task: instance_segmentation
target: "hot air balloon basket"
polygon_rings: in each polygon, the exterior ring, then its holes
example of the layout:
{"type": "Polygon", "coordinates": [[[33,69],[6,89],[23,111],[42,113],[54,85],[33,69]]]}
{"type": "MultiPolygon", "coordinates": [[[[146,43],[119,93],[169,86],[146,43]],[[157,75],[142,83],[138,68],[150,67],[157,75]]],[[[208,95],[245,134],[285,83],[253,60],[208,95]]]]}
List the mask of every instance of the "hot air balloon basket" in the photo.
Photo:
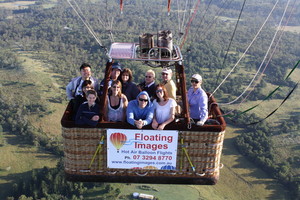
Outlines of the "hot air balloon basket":
{"type": "Polygon", "coordinates": [[[154,166],[149,166],[141,168],[137,167],[130,169],[116,169],[107,167],[107,129],[99,128],[70,128],[62,127],[64,146],[64,167],[67,178],[72,181],[87,181],[118,182],[151,183],[206,184],[215,184],[219,178],[220,169],[222,165],[220,161],[222,150],[225,131],[217,132],[181,131],[178,131],[178,143],[176,153],[176,167],[166,165],[159,169],[154,166]]]}

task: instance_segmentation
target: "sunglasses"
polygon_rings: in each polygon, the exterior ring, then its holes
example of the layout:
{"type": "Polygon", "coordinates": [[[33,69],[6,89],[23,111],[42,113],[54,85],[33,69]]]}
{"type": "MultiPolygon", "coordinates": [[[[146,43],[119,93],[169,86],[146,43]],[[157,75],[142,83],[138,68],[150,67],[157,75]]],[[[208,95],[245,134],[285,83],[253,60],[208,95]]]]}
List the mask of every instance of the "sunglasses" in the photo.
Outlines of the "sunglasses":
{"type": "Polygon", "coordinates": [[[199,81],[197,80],[191,80],[191,83],[199,83],[199,81]]]}
{"type": "Polygon", "coordinates": [[[145,78],[152,78],[152,76],[145,76],[145,78]]]}
{"type": "Polygon", "coordinates": [[[139,102],[140,101],[148,102],[148,99],[145,99],[139,98],[139,102]]]}
{"type": "Polygon", "coordinates": [[[168,73],[162,73],[163,77],[165,75],[168,75],[168,73]]]}
{"type": "Polygon", "coordinates": [[[164,91],[162,89],[158,89],[157,91],[156,89],[156,93],[162,93],[164,91]]]}
{"type": "Polygon", "coordinates": [[[112,88],[121,88],[118,86],[112,86],[112,88]]]}

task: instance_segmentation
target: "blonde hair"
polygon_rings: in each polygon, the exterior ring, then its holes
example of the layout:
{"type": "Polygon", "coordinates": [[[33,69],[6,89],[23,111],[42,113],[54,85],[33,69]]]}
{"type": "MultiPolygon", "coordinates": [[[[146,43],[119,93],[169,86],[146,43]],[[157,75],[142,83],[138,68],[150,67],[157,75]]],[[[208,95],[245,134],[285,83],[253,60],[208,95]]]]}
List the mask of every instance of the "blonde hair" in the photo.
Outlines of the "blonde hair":
{"type": "Polygon", "coordinates": [[[151,69],[150,69],[145,72],[147,73],[151,73],[154,79],[155,77],[155,71],[151,69]]]}

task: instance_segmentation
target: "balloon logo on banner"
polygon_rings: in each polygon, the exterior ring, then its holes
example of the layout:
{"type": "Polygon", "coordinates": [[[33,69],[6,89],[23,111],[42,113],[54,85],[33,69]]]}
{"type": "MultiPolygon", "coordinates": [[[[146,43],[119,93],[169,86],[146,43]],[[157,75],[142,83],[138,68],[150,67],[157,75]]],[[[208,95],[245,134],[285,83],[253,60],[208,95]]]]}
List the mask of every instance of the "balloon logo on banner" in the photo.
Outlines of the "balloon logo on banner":
{"type": "Polygon", "coordinates": [[[131,169],[142,169],[144,168],[138,167],[134,167],[131,169]]]}
{"type": "Polygon", "coordinates": [[[122,133],[113,133],[112,135],[111,133],[110,140],[111,142],[117,150],[118,153],[119,151],[119,149],[123,146],[127,139],[126,135],[122,133]]]}
{"type": "Polygon", "coordinates": [[[173,170],[177,169],[173,166],[169,165],[164,165],[166,166],[162,166],[161,169],[164,170],[173,170]]]}
{"type": "Polygon", "coordinates": [[[143,169],[157,169],[157,167],[153,166],[147,166],[143,167],[143,169]]]}

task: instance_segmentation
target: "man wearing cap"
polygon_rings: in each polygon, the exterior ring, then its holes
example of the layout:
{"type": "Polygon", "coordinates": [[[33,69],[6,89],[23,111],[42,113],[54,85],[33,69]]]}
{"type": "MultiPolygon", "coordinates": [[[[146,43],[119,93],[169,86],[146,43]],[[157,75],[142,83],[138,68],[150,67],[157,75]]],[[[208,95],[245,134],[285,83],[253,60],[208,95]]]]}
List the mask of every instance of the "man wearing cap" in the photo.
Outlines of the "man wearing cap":
{"type": "Polygon", "coordinates": [[[198,126],[203,126],[208,117],[208,99],[207,95],[203,89],[201,87],[202,81],[202,77],[198,74],[194,74],[192,77],[191,82],[192,86],[188,91],[188,101],[189,105],[190,117],[195,121],[198,126]]]}
{"type": "MultiPolygon", "coordinates": [[[[120,63],[116,62],[112,64],[112,69],[109,82],[108,83],[108,88],[110,88],[112,82],[117,80],[122,71],[122,68],[120,63]]],[[[100,84],[99,91],[98,90],[98,95],[101,96],[103,94],[104,80],[105,79],[103,79],[100,84]]]]}
{"type": "Polygon", "coordinates": [[[85,63],[83,63],[80,67],[80,72],[81,76],[74,78],[70,81],[66,87],[66,92],[68,100],[76,99],[74,98],[79,95],[83,95],[82,87],[82,83],[86,80],[90,80],[91,81],[94,88],[96,88],[98,80],[91,76],[91,67],[89,64],[85,63]]]}
{"type": "Polygon", "coordinates": [[[163,68],[162,73],[162,82],[164,85],[168,93],[168,95],[169,97],[174,99],[175,101],[176,99],[176,90],[177,90],[176,86],[174,82],[171,78],[172,78],[172,70],[169,68],[163,68]]]}

